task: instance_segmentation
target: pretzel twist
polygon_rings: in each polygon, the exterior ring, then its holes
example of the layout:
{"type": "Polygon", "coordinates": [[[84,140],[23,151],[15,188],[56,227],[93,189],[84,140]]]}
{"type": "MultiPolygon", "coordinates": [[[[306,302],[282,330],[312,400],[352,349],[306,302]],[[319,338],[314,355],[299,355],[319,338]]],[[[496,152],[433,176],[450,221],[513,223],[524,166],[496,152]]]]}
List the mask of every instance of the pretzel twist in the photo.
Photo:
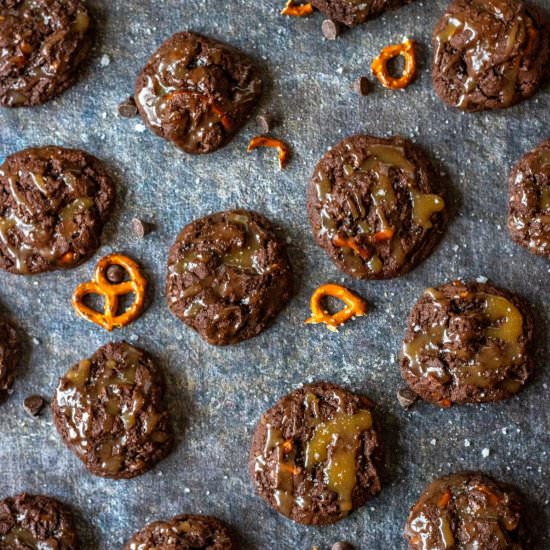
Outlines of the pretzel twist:
{"type": "Polygon", "coordinates": [[[406,39],[402,44],[390,45],[384,48],[379,55],[373,62],[371,67],[373,73],[385,88],[396,89],[402,89],[411,84],[415,77],[417,68],[416,49],[414,41],[406,39]],[[401,55],[404,57],[405,65],[402,76],[398,78],[392,77],[389,71],[388,65],[389,61],[401,55]]]}
{"type": "Polygon", "coordinates": [[[118,254],[111,254],[101,259],[96,266],[93,280],[80,284],[75,290],[72,297],[72,304],[75,310],[81,317],[102,327],[108,331],[126,326],[138,318],[143,311],[146,297],[147,282],[141,273],[138,264],[126,256],[118,254]],[[130,280],[115,284],[111,283],[106,276],[107,269],[114,264],[123,268],[129,276],[130,280]],[[84,302],[85,297],[95,294],[104,297],[104,312],[99,312],[88,306],[84,302]],[[120,297],[129,294],[134,294],[134,299],[130,307],[122,313],[118,314],[120,302],[120,297]]]}
{"type": "Polygon", "coordinates": [[[349,320],[353,317],[365,316],[367,313],[367,305],[364,300],[349,290],[339,285],[329,283],[321,286],[314,292],[310,300],[310,305],[312,316],[305,321],[306,324],[313,324],[324,323],[329,330],[336,332],[338,327],[349,320]],[[331,297],[336,298],[344,302],[345,307],[332,315],[323,307],[322,302],[327,297],[331,297]]]}

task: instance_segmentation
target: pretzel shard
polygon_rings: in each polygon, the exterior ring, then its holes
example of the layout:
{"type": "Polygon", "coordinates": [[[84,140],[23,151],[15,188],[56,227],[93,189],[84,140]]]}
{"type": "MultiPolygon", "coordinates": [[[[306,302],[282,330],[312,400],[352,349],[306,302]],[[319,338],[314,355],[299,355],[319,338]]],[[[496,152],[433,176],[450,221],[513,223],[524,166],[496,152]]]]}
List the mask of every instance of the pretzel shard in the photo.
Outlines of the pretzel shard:
{"type": "Polygon", "coordinates": [[[284,169],[288,162],[290,154],[290,149],[288,145],[281,140],[264,136],[255,136],[250,142],[247,151],[249,153],[260,147],[268,147],[277,149],[278,153],[279,163],[281,169],[284,169]]]}
{"type": "Polygon", "coordinates": [[[75,290],[72,297],[72,305],[79,316],[88,321],[96,324],[108,331],[126,326],[138,318],[144,310],[147,286],[147,281],[143,276],[137,263],[126,256],[119,254],[111,254],[101,259],[98,263],[95,270],[93,280],[80,284],[75,290]],[[107,269],[114,264],[123,268],[129,276],[129,280],[116,284],[109,282],[106,275],[107,269]],[[86,305],[83,300],[88,296],[94,294],[104,297],[104,311],[100,312],[86,305]],[[118,314],[120,302],[120,297],[129,294],[134,294],[134,299],[130,307],[122,313],[118,314]]]}
{"type": "Polygon", "coordinates": [[[308,16],[312,14],[314,10],[312,3],[296,4],[294,0],[288,0],[285,6],[281,12],[282,15],[290,16],[295,17],[304,17],[308,16]]]}
{"type": "Polygon", "coordinates": [[[324,323],[330,331],[337,332],[338,327],[354,317],[367,316],[367,304],[363,299],[344,287],[330,283],[321,286],[314,292],[310,300],[310,305],[312,316],[305,321],[306,324],[315,324],[324,323]],[[336,298],[344,302],[345,307],[332,315],[323,307],[322,302],[325,297],[331,297],[336,298]]]}

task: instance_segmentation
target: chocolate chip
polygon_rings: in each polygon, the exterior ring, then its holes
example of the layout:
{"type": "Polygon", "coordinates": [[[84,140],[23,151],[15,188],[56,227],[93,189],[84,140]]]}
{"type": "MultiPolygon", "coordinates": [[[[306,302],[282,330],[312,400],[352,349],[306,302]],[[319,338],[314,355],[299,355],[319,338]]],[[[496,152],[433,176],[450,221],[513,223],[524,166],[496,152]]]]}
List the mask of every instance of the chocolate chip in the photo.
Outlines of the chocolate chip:
{"type": "Polygon", "coordinates": [[[338,23],[329,19],[325,19],[322,24],[322,32],[324,37],[328,40],[335,40],[340,33],[340,27],[338,23]]]}
{"type": "Polygon", "coordinates": [[[354,550],[354,546],[349,543],[344,541],[341,541],[336,543],[332,546],[332,550],[354,550]]]}
{"type": "Polygon", "coordinates": [[[401,388],[397,393],[397,398],[399,403],[403,408],[407,409],[411,407],[418,399],[418,395],[409,388],[401,388]]]}
{"type": "Polygon", "coordinates": [[[118,284],[124,281],[126,274],[124,268],[116,264],[113,264],[108,267],[105,274],[108,281],[113,284],[118,284]]]}
{"type": "Polygon", "coordinates": [[[361,76],[353,83],[352,87],[353,91],[360,95],[364,96],[368,95],[370,88],[370,83],[367,77],[361,76]]]}
{"type": "Polygon", "coordinates": [[[137,237],[141,239],[145,237],[152,229],[152,225],[137,218],[132,219],[132,230],[137,237]]]}
{"type": "Polygon", "coordinates": [[[41,396],[37,395],[32,395],[27,397],[24,401],[23,406],[26,412],[33,417],[37,417],[45,406],[46,402],[41,396]]]}
{"type": "Polygon", "coordinates": [[[138,114],[138,110],[133,97],[130,97],[127,99],[118,106],[118,111],[120,116],[127,118],[133,118],[138,114]]]}

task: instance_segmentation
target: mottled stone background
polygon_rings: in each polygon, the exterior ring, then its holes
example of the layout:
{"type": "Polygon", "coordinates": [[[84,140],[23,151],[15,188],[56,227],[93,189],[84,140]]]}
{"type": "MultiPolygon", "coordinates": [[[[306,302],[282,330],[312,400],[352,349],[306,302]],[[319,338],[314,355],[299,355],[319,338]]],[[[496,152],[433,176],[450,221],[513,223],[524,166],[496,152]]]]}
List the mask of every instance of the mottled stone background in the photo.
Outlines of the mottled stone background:
{"type": "Polygon", "coordinates": [[[103,159],[118,179],[121,201],[96,258],[73,271],[29,278],[0,274],[0,302],[28,336],[28,350],[12,397],[0,407],[0,495],[29,491],[51,494],[71,504],[83,519],[84,548],[116,549],[146,522],[184,512],[210,513],[230,521],[242,534],[242,548],[326,550],[337,540],[347,539],[362,549],[405,548],[401,533],[409,508],[432,477],[464,468],[481,469],[513,483],[529,495],[538,547],[548,549],[550,410],[548,404],[549,261],[535,257],[511,243],[505,229],[507,174],[518,157],[548,136],[550,90],[548,86],[532,100],[502,112],[466,115],[446,107],[432,93],[429,69],[431,28],[446,6],[446,0],[422,0],[327,42],[321,37],[321,15],[295,20],[278,15],[283,0],[163,0],[159,2],[96,0],[92,8],[98,22],[97,46],[88,68],[76,87],[42,108],[0,111],[0,159],[26,146],[52,144],[84,148],[103,159]],[[386,136],[400,133],[424,147],[447,178],[455,214],[441,246],[430,259],[408,276],[389,282],[359,282],[342,276],[313,242],[306,219],[305,185],[319,156],[341,138],[357,132],[386,136]],[[254,495],[246,467],[249,442],[258,417],[273,401],[305,381],[328,379],[370,396],[378,403],[388,454],[388,480],[381,496],[336,526],[319,529],[296,525],[273,512],[254,495]],[[424,288],[459,277],[481,277],[520,293],[531,302],[537,316],[539,375],[521,395],[506,403],[441,410],[423,403],[404,413],[394,398],[401,381],[396,359],[409,310],[424,288]],[[274,219],[289,242],[298,288],[297,296],[271,329],[252,341],[222,350],[208,345],[168,314],[163,286],[167,250],[182,226],[200,215],[237,206],[254,208],[274,219]],[[131,92],[137,72],[161,41],[182,29],[192,29],[232,43],[258,58],[269,81],[260,110],[279,114],[283,124],[273,132],[293,145],[294,157],[287,170],[279,172],[275,156],[269,149],[246,155],[246,145],[256,129],[253,121],[225,149],[209,156],[189,157],[144,129],[139,119],[120,119],[116,105],[131,92]],[[177,424],[178,444],[174,453],[150,473],[130,481],[110,481],[92,477],[56,436],[49,412],[34,421],[22,410],[22,401],[30,392],[51,396],[60,374],[110,339],[127,339],[152,351],[165,369],[169,382],[169,401],[177,424]],[[130,254],[145,266],[153,291],[152,305],[138,322],[112,335],[75,317],[69,302],[74,286],[90,277],[97,257],[113,250],[130,254]],[[419,79],[407,91],[389,92],[376,85],[369,97],[359,97],[348,89],[357,76],[367,74],[373,57],[385,45],[406,35],[416,38],[422,47],[419,79]],[[302,323],[308,314],[308,298],[317,284],[340,280],[370,301],[371,315],[348,325],[337,334],[302,323]],[[129,226],[134,215],[157,223],[159,229],[141,242],[132,236],[129,226]]]}

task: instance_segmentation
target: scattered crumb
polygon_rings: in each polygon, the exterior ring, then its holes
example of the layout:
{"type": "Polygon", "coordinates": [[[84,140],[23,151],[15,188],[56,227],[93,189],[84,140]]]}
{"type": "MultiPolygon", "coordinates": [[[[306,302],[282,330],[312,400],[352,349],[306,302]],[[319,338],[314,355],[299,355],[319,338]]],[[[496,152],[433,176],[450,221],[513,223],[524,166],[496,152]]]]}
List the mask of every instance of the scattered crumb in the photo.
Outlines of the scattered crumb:
{"type": "Polygon", "coordinates": [[[484,276],[480,276],[476,278],[476,282],[479,283],[484,284],[488,282],[488,278],[484,276]]]}
{"type": "Polygon", "coordinates": [[[436,445],[437,441],[435,438],[432,438],[430,441],[431,445],[436,445]]]}
{"type": "Polygon", "coordinates": [[[100,61],[100,65],[103,67],[107,67],[110,63],[111,61],[109,56],[105,54],[101,57],[100,61]]]}
{"type": "Polygon", "coordinates": [[[489,448],[483,448],[481,453],[483,458],[485,458],[489,457],[490,453],[491,452],[489,448]]]}
{"type": "Polygon", "coordinates": [[[138,124],[135,124],[134,129],[136,132],[141,133],[145,132],[146,128],[144,124],[140,123],[136,123],[138,124]]]}
{"type": "Polygon", "coordinates": [[[470,440],[466,439],[464,441],[464,446],[466,447],[470,447],[471,445],[471,444],[470,440]]]}

